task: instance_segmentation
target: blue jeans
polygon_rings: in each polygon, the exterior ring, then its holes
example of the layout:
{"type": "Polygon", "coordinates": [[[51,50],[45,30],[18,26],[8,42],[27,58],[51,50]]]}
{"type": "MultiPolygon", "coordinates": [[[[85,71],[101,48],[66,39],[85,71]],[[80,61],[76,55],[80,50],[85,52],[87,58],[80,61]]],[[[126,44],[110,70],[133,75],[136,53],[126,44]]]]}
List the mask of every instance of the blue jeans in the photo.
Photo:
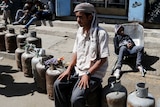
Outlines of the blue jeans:
{"type": "Polygon", "coordinates": [[[135,46],[131,49],[129,49],[125,46],[121,46],[119,50],[119,53],[117,63],[117,67],[115,68],[121,69],[122,65],[122,63],[124,56],[130,55],[133,54],[137,54],[136,63],[136,67],[140,65],[141,65],[141,63],[143,52],[144,47],[140,46],[135,46]]]}
{"type": "Polygon", "coordinates": [[[48,11],[38,11],[40,12],[36,12],[36,15],[31,17],[31,19],[29,21],[25,26],[26,29],[27,27],[27,30],[29,26],[34,22],[38,20],[41,20],[49,18],[51,15],[48,11]]]}
{"type": "Polygon", "coordinates": [[[22,17],[24,14],[22,9],[18,9],[20,10],[17,10],[15,18],[15,21],[17,21],[21,18],[19,17],[22,17]]]}
{"type": "Polygon", "coordinates": [[[29,29],[27,28],[35,21],[37,21],[37,17],[35,16],[33,16],[25,26],[25,28],[29,29]]]}

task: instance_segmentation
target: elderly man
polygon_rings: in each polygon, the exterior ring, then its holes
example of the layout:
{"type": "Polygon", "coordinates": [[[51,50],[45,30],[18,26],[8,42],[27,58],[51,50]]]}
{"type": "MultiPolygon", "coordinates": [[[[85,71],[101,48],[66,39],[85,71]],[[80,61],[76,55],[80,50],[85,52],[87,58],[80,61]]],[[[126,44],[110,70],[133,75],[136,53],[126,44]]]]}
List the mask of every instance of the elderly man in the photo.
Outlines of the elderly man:
{"type": "MultiPolygon", "coordinates": [[[[95,8],[92,4],[88,3],[81,3],[76,6],[74,10],[79,26],[80,26],[77,32],[75,43],[73,49],[73,54],[71,62],[67,69],[58,77],[54,84],[55,100],[55,107],[85,107],[86,105],[86,101],[91,99],[92,98],[87,95],[95,90],[101,86],[101,84],[102,80],[105,75],[108,64],[109,49],[108,48],[108,36],[107,32],[98,26],[95,8]]],[[[94,103],[100,103],[100,100],[99,102],[93,101],[91,102],[94,103]]]]}

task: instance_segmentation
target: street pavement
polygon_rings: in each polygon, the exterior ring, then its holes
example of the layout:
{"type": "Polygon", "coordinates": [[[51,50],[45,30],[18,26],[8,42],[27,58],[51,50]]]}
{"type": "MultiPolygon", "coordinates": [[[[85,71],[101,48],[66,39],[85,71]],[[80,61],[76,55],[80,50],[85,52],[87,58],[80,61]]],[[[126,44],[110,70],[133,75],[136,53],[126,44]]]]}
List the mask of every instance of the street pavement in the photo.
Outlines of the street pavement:
{"type": "MultiPolygon", "coordinates": [[[[0,79],[0,107],[43,107],[45,106],[50,107],[54,107],[54,100],[49,99],[47,94],[38,92],[35,86],[33,78],[31,78],[25,77],[23,72],[19,72],[17,68],[16,62],[14,56],[14,54],[10,54],[5,52],[1,52],[0,55],[0,74],[1,72],[0,79]]],[[[128,93],[128,94],[134,91],[135,91],[135,85],[140,82],[145,82],[146,84],[149,88],[149,93],[150,93],[155,97],[156,103],[157,103],[160,96],[159,89],[160,91],[160,70],[159,66],[160,66],[159,60],[160,56],[160,52],[159,47],[154,48],[146,47],[145,49],[146,55],[145,53],[143,64],[144,64],[147,71],[147,73],[145,77],[141,77],[141,76],[140,72],[136,72],[135,70],[132,70],[132,66],[130,66],[126,64],[123,65],[122,70],[123,74],[121,77],[121,84],[127,89],[128,93]]],[[[62,26],[58,28],[54,27],[42,26],[37,27],[33,26],[31,26],[29,30],[36,30],[37,32],[37,36],[41,38],[42,40],[42,48],[44,48],[45,49],[47,54],[52,55],[57,58],[62,57],[64,57],[64,61],[68,63],[69,62],[71,58],[73,45],[75,37],[73,35],[75,34],[76,30],[77,27],[73,28],[68,29],[64,29],[68,24],[61,25],[61,21],[58,26],[62,26]],[[68,33],[69,31],[74,33],[72,34],[68,33]]],[[[105,76],[102,83],[103,86],[106,86],[111,73],[112,68],[117,58],[118,57],[114,54],[113,47],[113,43],[109,42],[110,55],[108,59],[109,60],[109,64],[106,75],[105,76]]],[[[18,31],[21,26],[14,26],[14,28],[18,31]]],[[[13,27],[11,24],[9,27],[13,27]]],[[[152,37],[147,36],[150,38],[152,37]]]]}

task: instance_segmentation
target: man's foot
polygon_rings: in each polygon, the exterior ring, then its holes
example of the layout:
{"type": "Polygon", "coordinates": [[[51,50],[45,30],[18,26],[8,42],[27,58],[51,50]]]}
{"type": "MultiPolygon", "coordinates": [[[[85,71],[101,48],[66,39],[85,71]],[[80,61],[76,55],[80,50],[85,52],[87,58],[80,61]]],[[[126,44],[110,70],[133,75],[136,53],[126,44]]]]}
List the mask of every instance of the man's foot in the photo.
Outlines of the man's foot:
{"type": "Polygon", "coordinates": [[[146,71],[142,66],[139,66],[137,67],[138,69],[142,75],[142,77],[145,77],[146,71]]]}
{"type": "Polygon", "coordinates": [[[28,29],[24,27],[24,28],[21,29],[26,33],[28,33],[28,29]]]}
{"type": "Polygon", "coordinates": [[[120,74],[121,70],[120,69],[116,69],[114,72],[114,74],[113,74],[116,78],[117,79],[121,78],[120,77],[120,74]]]}

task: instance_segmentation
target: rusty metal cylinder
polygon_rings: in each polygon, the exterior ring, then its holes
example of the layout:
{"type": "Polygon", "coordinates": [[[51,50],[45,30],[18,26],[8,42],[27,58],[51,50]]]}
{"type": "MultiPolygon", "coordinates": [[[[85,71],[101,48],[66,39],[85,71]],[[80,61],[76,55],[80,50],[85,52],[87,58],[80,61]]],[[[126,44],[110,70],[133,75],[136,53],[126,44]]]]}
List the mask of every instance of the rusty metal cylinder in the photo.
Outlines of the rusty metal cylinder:
{"type": "Polygon", "coordinates": [[[47,70],[44,64],[44,62],[46,59],[46,57],[42,57],[41,56],[40,61],[36,64],[37,76],[36,80],[37,78],[36,82],[37,80],[36,85],[37,87],[39,92],[45,92],[46,94],[46,75],[45,77],[46,73],[46,69],[47,70]]]}
{"type": "Polygon", "coordinates": [[[47,94],[49,98],[49,99],[54,100],[54,94],[53,85],[55,81],[57,78],[61,73],[59,70],[55,70],[52,64],[47,70],[46,73],[46,82],[47,94]]]}
{"type": "Polygon", "coordinates": [[[36,52],[34,57],[33,57],[31,61],[32,65],[32,72],[35,83],[37,83],[37,72],[36,65],[40,60],[44,55],[45,57],[45,50],[41,48],[36,48],[36,52]]]}
{"type": "Polygon", "coordinates": [[[133,92],[128,95],[127,102],[127,107],[155,107],[155,98],[151,95],[153,94],[148,93],[148,88],[145,83],[137,83],[136,86],[136,91],[133,92]]]}
{"type": "Polygon", "coordinates": [[[108,81],[109,81],[107,86],[104,87],[102,91],[102,107],[126,107],[127,97],[127,89],[122,85],[121,84],[120,80],[116,80],[116,78],[114,77],[110,77],[108,81]]]}
{"type": "Polygon", "coordinates": [[[14,28],[10,28],[8,33],[6,33],[5,37],[5,41],[6,51],[9,53],[14,53],[17,48],[17,44],[16,40],[17,34],[15,34],[15,32],[14,28]]]}
{"type": "Polygon", "coordinates": [[[22,65],[21,58],[22,54],[26,51],[24,49],[25,43],[20,43],[19,46],[15,51],[15,57],[17,65],[18,70],[21,71],[22,71],[22,65]]]}
{"type": "Polygon", "coordinates": [[[2,31],[0,31],[0,51],[6,51],[5,40],[5,33],[2,31]]]}
{"type": "Polygon", "coordinates": [[[26,41],[27,43],[36,45],[36,48],[41,48],[42,47],[41,38],[37,37],[37,35],[36,31],[30,31],[28,34],[28,38],[27,36],[26,41]]]}
{"type": "Polygon", "coordinates": [[[0,25],[0,32],[6,31],[6,29],[7,29],[5,25],[0,25]]]}
{"type": "Polygon", "coordinates": [[[20,47],[20,43],[25,43],[27,36],[24,31],[20,30],[20,34],[18,35],[16,39],[17,43],[17,47],[20,47]]]}
{"type": "Polygon", "coordinates": [[[31,61],[35,54],[31,53],[30,54],[29,47],[27,46],[25,47],[25,51],[22,55],[21,58],[22,66],[22,70],[24,74],[24,76],[28,77],[32,77],[33,76],[32,71],[31,61]]]}

